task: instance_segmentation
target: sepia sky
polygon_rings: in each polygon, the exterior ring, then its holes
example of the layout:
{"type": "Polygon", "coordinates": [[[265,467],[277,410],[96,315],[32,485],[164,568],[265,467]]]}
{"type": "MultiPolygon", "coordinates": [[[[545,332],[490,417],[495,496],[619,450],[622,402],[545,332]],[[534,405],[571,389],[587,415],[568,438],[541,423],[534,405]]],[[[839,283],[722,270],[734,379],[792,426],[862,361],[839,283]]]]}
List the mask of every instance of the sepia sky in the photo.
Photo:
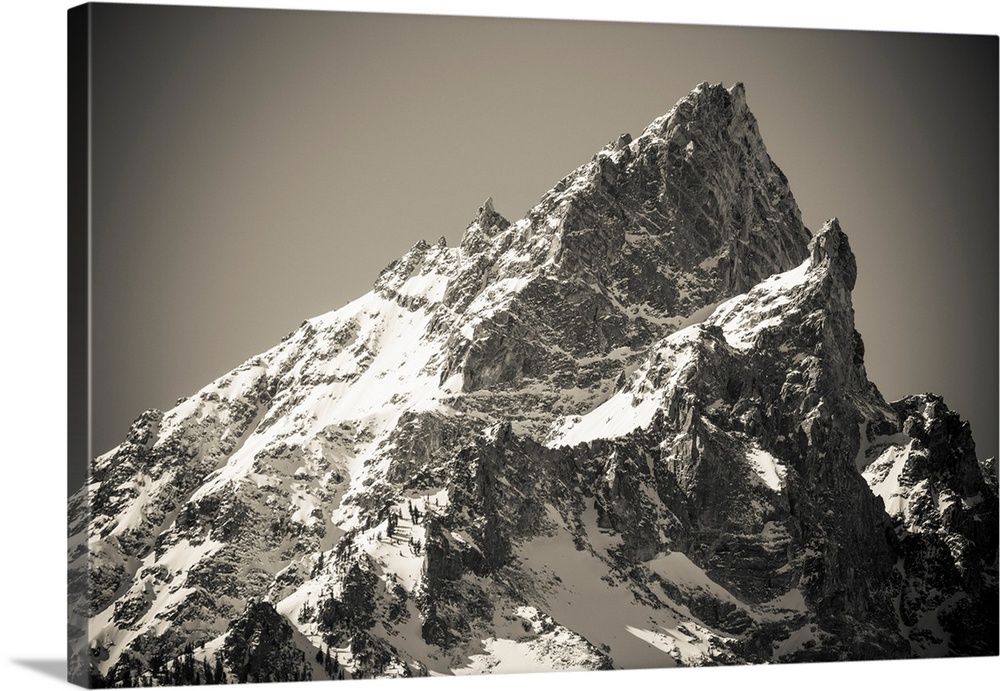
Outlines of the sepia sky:
{"type": "Polygon", "coordinates": [[[887,399],[933,390],[970,421],[981,456],[997,455],[998,310],[997,39],[954,36],[587,22],[137,6],[97,5],[93,24],[93,453],[103,453],[121,441],[133,419],[148,408],[166,408],[278,341],[305,319],[340,307],[369,289],[380,269],[420,240],[456,242],[486,196],[510,221],[519,218],[557,181],[622,132],[636,134],[700,82],[743,83],[769,153],[786,174],[810,230],[837,215],[857,255],[859,274],[854,300],[869,375],[887,399]]]}

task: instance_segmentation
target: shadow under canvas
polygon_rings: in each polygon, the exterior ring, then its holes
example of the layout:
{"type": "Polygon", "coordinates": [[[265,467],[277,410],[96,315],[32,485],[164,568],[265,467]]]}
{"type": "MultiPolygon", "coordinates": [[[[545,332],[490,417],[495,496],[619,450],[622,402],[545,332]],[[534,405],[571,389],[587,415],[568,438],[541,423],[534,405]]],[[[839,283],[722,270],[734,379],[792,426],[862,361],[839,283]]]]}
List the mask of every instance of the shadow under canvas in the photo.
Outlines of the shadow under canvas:
{"type": "Polygon", "coordinates": [[[65,659],[15,659],[11,661],[21,666],[62,681],[66,679],[67,668],[65,659]]]}

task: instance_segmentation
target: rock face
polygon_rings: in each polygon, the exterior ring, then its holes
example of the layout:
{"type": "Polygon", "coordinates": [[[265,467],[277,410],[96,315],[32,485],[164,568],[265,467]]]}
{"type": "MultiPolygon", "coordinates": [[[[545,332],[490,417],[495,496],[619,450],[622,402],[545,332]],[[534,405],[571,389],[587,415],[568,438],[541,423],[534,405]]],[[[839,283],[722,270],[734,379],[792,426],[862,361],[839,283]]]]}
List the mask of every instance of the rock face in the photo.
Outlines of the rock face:
{"type": "Polygon", "coordinates": [[[944,655],[951,653],[997,654],[997,497],[995,481],[991,484],[977,458],[968,423],[948,409],[940,397],[927,394],[907,397],[893,404],[899,421],[894,434],[870,434],[866,442],[864,477],[884,503],[900,543],[899,571],[904,579],[899,601],[900,622],[917,654],[944,655]]]}
{"type": "Polygon", "coordinates": [[[968,425],[931,394],[888,404],[868,378],[850,297],[858,270],[847,238],[835,218],[811,237],[782,174],[767,155],[741,86],[701,85],[637,137],[622,135],[550,190],[524,218],[511,224],[486,200],[456,247],[420,242],[378,276],[372,291],[339,310],[308,321],[277,345],[167,410],[140,415],[122,444],[93,461],[90,482],[71,499],[71,632],[84,642],[70,656],[97,683],[124,679],[179,683],[164,661],[193,659],[219,678],[263,682],[269,668],[289,679],[388,676],[997,654],[997,488],[992,461],[978,461],[968,425]]]}

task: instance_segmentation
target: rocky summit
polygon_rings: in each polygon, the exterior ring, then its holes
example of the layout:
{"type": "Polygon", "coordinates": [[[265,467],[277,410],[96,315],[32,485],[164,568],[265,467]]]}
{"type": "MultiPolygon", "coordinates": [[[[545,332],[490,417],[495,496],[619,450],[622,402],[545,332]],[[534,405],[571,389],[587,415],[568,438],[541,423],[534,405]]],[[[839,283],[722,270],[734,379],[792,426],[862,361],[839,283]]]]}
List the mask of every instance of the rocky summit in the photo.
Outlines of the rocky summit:
{"type": "Polygon", "coordinates": [[[740,83],[731,88],[703,83],[634,138],[624,133],[559,182],[520,220],[509,222],[488,199],[474,215],[457,247],[421,242],[379,274],[372,290],[339,310],[308,320],[278,344],[164,411],[143,412],[120,445],[93,460],[87,484],[72,497],[70,509],[71,673],[96,686],[188,684],[997,654],[997,486],[994,460],[978,460],[969,425],[932,393],[887,403],[867,375],[850,295],[858,272],[848,238],[835,218],[810,234],[782,172],[769,157],[740,83]]]}

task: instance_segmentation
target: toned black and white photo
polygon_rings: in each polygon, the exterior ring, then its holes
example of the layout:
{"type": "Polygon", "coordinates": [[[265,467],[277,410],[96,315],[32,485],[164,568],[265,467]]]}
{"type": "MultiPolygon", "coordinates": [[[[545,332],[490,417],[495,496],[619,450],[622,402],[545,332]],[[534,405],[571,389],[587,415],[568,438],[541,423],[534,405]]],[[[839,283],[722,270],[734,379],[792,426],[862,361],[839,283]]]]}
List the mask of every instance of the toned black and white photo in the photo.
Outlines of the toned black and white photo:
{"type": "Polygon", "coordinates": [[[998,37],[392,14],[95,4],[72,10],[86,87],[85,140],[88,167],[87,262],[69,270],[86,288],[86,371],[70,369],[70,394],[84,403],[69,472],[69,678],[89,688],[163,686],[997,656],[998,37]]]}

